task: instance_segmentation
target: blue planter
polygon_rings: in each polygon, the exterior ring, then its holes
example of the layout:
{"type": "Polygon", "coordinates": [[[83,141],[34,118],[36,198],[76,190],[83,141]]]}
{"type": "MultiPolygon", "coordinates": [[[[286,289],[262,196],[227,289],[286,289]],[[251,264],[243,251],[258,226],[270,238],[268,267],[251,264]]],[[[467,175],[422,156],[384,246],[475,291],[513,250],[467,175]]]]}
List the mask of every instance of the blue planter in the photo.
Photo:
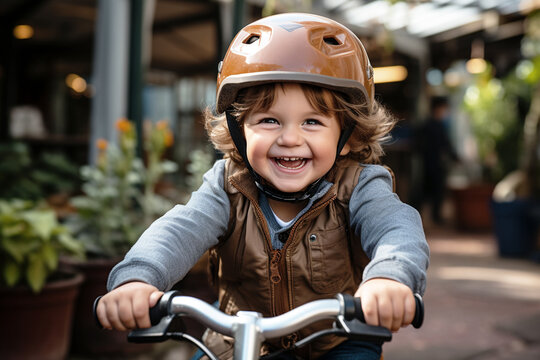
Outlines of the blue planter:
{"type": "Polygon", "coordinates": [[[499,251],[499,255],[503,257],[531,257],[535,251],[536,245],[536,237],[538,229],[538,221],[533,215],[534,202],[530,200],[524,200],[523,199],[507,202],[499,202],[491,201],[491,207],[493,218],[493,226],[498,243],[499,251]]]}

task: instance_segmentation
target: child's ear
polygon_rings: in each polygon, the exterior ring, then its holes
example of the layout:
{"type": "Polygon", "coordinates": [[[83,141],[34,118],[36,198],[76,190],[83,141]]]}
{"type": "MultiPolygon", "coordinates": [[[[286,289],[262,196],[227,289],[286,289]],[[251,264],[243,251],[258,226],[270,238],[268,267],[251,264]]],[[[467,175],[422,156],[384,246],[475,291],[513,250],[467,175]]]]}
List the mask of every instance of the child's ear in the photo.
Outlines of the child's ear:
{"type": "Polygon", "coordinates": [[[340,153],[340,156],[344,156],[348,154],[350,151],[350,146],[347,142],[344,147],[342,149],[340,153]]]}

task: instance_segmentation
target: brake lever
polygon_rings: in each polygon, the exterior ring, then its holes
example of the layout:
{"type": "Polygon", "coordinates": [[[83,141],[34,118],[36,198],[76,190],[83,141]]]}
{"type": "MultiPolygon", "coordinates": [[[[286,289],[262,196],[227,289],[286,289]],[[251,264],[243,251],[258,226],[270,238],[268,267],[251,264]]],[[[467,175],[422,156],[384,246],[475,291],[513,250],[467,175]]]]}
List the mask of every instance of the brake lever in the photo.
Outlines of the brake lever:
{"type": "Polygon", "coordinates": [[[173,333],[184,333],[186,329],[181,317],[176,315],[169,314],[170,303],[174,297],[181,293],[177,291],[169,291],[164,294],[156,304],[155,306],[149,309],[149,314],[152,326],[148,328],[132,330],[128,335],[128,341],[135,343],[153,343],[162,342],[169,339],[173,333]]]}
{"type": "Polygon", "coordinates": [[[151,327],[142,329],[137,329],[133,330],[129,333],[127,337],[129,342],[136,343],[154,343],[161,342],[165,341],[169,339],[168,332],[170,326],[175,316],[171,315],[167,315],[169,316],[162,317],[159,323],[151,327]]]}
{"type": "Polygon", "coordinates": [[[342,330],[335,335],[346,337],[353,340],[370,342],[375,343],[380,343],[392,341],[392,334],[390,330],[384,327],[368,325],[356,319],[346,320],[340,315],[334,324],[334,328],[342,330]]]}

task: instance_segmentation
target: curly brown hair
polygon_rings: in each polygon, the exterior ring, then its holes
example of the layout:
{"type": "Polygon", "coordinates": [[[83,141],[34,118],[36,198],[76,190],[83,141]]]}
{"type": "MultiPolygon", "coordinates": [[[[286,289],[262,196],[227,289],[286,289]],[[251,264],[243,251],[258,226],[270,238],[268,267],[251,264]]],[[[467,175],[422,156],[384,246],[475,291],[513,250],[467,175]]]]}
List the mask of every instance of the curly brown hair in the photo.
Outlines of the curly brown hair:
{"type": "MultiPolygon", "coordinates": [[[[307,84],[299,84],[311,106],[320,113],[326,115],[335,115],[342,128],[350,124],[355,124],[354,130],[347,143],[350,147],[350,152],[344,156],[357,160],[362,163],[378,163],[380,158],[384,153],[381,143],[389,139],[389,133],[394,126],[396,121],[382,105],[375,101],[369,109],[367,103],[357,104],[350,102],[345,94],[320,87],[307,84]]],[[[278,86],[283,87],[285,83],[271,83],[245,88],[239,92],[236,100],[232,105],[232,113],[237,119],[241,127],[246,117],[252,112],[267,111],[273,104],[278,86]]],[[[211,141],[215,148],[223,152],[225,158],[230,158],[241,165],[243,161],[235,146],[229,132],[225,114],[214,114],[208,107],[205,112],[205,127],[211,141]]]]}

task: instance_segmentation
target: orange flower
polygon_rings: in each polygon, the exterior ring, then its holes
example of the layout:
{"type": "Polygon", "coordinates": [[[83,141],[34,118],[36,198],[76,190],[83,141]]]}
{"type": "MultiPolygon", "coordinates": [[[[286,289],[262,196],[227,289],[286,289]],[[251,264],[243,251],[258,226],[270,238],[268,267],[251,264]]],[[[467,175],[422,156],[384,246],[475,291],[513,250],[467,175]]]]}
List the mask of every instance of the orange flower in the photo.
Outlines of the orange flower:
{"type": "Polygon", "coordinates": [[[168,122],[165,120],[161,120],[156,123],[156,128],[159,130],[164,130],[168,128],[168,122]]]}
{"type": "Polygon", "coordinates": [[[165,142],[165,146],[168,147],[172,146],[174,142],[174,138],[173,133],[169,130],[167,130],[165,134],[165,139],[164,137],[165,142]]]}
{"type": "Polygon", "coordinates": [[[130,131],[130,130],[132,126],[131,122],[125,118],[121,118],[117,121],[116,126],[117,130],[123,133],[130,131]]]}
{"type": "Polygon", "coordinates": [[[101,139],[97,139],[96,144],[97,148],[102,151],[106,150],[108,145],[108,143],[106,139],[100,138],[101,139]]]}

